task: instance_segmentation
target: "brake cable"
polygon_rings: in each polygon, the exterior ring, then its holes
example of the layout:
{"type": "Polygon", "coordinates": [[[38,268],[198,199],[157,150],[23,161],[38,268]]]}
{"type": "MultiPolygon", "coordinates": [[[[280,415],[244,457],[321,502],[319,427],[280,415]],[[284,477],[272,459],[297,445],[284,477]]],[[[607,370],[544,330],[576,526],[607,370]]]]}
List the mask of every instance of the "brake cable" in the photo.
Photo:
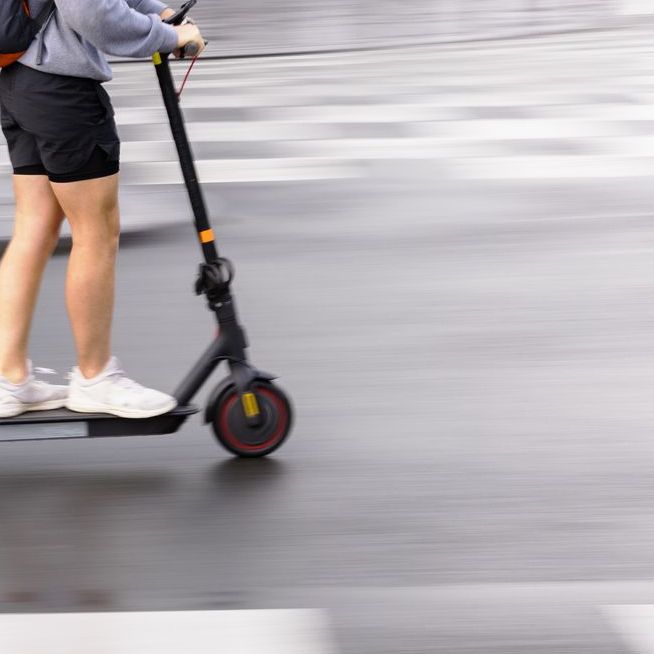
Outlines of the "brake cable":
{"type": "Polygon", "coordinates": [[[195,64],[199,57],[199,53],[194,56],[190,65],[185,75],[182,83],[177,95],[178,100],[180,99],[188,80],[192,70],[195,64]]]}

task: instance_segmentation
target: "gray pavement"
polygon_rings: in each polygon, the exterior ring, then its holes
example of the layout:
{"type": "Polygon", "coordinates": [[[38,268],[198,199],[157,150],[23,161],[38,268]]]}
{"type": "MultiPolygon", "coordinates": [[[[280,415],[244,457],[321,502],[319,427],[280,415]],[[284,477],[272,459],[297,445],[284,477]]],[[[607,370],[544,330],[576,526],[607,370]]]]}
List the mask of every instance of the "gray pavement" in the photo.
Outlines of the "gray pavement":
{"type": "MultiPolygon", "coordinates": [[[[639,652],[607,606],[654,603],[651,459],[654,454],[652,303],[653,189],[650,178],[650,73],[644,37],[612,40],[543,41],[486,51],[487,69],[475,69],[485,54],[456,48],[442,53],[462,65],[441,88],[430,89],[424,78],[436,55],[406,64],[422,81],[393,69],[392,83],[407,86],[380,88],[373,114],[423,96],[468,115],[447,151],[440,152],[458,122],[450,117],[430,156],[409,158],[403,137],[420,127],[432,130],[439,119],[383,121],[383,130],[397,129],[397,157],[364,156],[360,141],[370,119],[346,128],[338,120],[329,144],[314,135],[302,147],[342,147],[337,169],[365,166],[363,173],[308,180],[295,178],[213,179],[206,190],[224,252],[238,264],[236,289],[257,365],[278,372],[296,404],[298,419],[291,441],[269,461],[235,462],[220,451],[198,419],[174,437],[2,446],[0,473],[0,610],[5,613],[76,611],[323,609],[338,651],[344,654],[478,654],[623,654],[639,652]],[[522,138],[488,138],[488,130],[520,131],[522,138]]],[[[191,290],[198,253],[191,228],[180,220],[184,199],[180,185],[157,185],[143,172],[130,187],[125,216],[139,207],[170,220],[163,227],[130,231],[121,254],[115,349],[138,380],[170,390],[212,336],[212,322],[191,290]]],[[[37,363],[65,370],[74,358],[62,300],[66,257],[55,256],[47,272],[31,350],[37,363]]],[[[295,77],[320,97],[353,93],[352,77],[338,80],[328,65],[299,61],[295,77]]],[[[272,139],[214,140],[196,126],[203,157],[258,159],[272,139]]],[[[131,67],[113,88],[124,106],[148,74],[131,67]]],[[[255,69],[246,73],[294,89],[289,69],[255,69]]],[[[229,85],[243,70],[213,69],[206,85],[229,85]]],[[[357,60],[360,84],[371,84],[372,61],[357,60]]],[[[151,106],[139,96],[136,109],[151,106]]]]}
{"type": "MultiPolygon", "coordinates": [[[[315,608],[328,610],[340,652],[475,652],[483,649],[496,652],[626,652],[599,609],[600,605],[654,600],[650,552],[651,454],[649,247],[651,193],[637,184],[455,184],[408,178],[401,172],[369,182],[223,188],[225,219],[220,222],[221,243],[238,264],[237,291],[258,365],[277,371],[294,397],[299,418],[292,440],[271,461],[230,462],[198,420],[173,437],[94,442],[4,446],[0,466],[0,607],[6,612],[315,608]],[[603,214],[608,196],[623,204],[615,218],[603,214]]],[[[190,289],[197,253],[191,231],[180,226],[127,240],[121,257],[116,351],[142,381],[170,389],[211,337],[211,322],[190,289]]],[[[64,369],[73,359],[61,299],[65,260],[60,256],[49,269],[35,329],[33,355],[40,364],[64,369]]]]}

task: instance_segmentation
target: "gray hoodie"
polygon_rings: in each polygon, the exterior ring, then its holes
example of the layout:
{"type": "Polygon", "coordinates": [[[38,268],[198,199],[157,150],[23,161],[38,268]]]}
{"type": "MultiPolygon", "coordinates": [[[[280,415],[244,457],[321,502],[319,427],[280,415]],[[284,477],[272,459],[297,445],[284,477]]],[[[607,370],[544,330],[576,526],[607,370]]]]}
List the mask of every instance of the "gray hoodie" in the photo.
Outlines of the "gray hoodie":
{"type": "MultiPolygon", "coordinates": [[[[158,0],[56,0],[56,9],[26,53],[20,58],[20,63],[43,72],[108,81],[113,75],[104,54],[122,57],[149,57],[158,51],[170,52],[177,47],[177,33],[172,27],[162,22],[159,15],[168,6],[158,0]]],[[[30,0],[31,15],[37,15],[46,5],[49,0],[30,0]]]]}

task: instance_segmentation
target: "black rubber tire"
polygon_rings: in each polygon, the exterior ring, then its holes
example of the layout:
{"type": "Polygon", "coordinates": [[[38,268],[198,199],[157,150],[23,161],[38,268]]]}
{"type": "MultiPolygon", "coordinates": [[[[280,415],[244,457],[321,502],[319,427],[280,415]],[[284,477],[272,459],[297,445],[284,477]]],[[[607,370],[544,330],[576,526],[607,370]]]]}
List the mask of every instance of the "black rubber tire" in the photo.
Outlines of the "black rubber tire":
{"type": "Polygon", "coordinates": [[[236,388],[232,383],[221,393],[212,409],[211,424],[215,435],[220,444],[231,453],[244,458],[257,458],[267,456],[279,448],[287,438],[291,429],[293,417],[292,406],[286,394],[277,386],[269,381],[259,380],[252,387],[263,415],[263,422],[259,427],[253,428],[247,425],[236,388]]]}

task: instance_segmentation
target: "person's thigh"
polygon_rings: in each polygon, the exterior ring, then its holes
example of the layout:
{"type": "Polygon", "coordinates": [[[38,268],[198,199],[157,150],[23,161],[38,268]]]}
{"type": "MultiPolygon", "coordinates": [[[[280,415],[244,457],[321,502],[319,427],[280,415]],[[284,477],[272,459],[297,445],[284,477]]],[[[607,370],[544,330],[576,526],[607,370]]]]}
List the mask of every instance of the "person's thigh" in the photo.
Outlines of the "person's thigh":
{"type": "Polygon", "coordinates": [[[105,238],[111,239],[118,235],[119,229],[118,192],[119,174],[94,179],[63,183],[49,182],[53,192],[68,219],[74,239],[79,241],[88,238],[94,241],[105,238]]]}

